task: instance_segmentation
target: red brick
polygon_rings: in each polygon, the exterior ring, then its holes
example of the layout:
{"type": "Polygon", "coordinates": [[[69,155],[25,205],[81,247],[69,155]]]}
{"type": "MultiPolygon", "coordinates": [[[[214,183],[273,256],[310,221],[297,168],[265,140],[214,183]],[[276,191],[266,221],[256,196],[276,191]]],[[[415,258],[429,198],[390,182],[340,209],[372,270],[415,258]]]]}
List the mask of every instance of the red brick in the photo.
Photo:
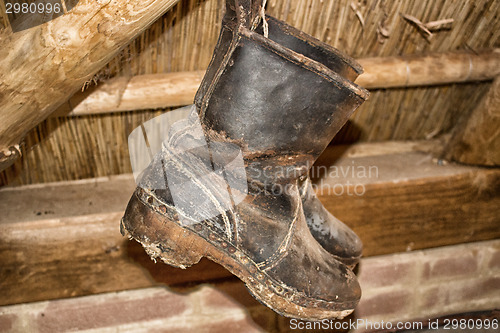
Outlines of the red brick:
{"type": "Polygon", "coordinates": [[[57,332],[68,331],[77,329],[81,330],[104,327],[141,321],[158,319],[177,315],[185,311],[186,307],[185,300],[187,296],[182,296],[166,291],[150,293],[143,298],[131,299],[124,297],[120,294],[111,296],[106,295],[105,299],[95,296],[75,299],[51,301],[43,313],[38,313],[35,318],[39,332],[57,332]]]}
{"type": "Polygon", "coordinates": [[[244,283],[239,280],[227,282],[221,283],[216,283],[215,288],[223,292],[228,295],[235,300],[240,304],[246,307],[250,307],[257,306],[261,304],[250,294],[248,290],[245,286],[244,283]]]}
{"type": "Polygon", "coordinates": [[[399,284],[403,284],[415,278],[416,272],[416,263],[402,260],[400,255],[390,258],[369,258],[360,264],[359,273],[359,281],[363,289],[368,288],[374,288],[386,286],[393,286],[399,284]]]}
{"type": "Polygon", "coordinates": [[[469,251],[460,251],[457,253],[450,252],[448,256],[435,259],[432,258],[423,264],[422,278],[426,280],[454,278],[462,276],[470,275],[478,271],[480,255],[469,251]]]}
{"type": "Polygon", "coordinates": [[[464,289],[465,296],[464,300],[469,300],[480,299],[488,297],[494,297],[495,292],[500,297],[500,276],[495,276],[488,278],[482,279],[477,282],[476,285],[469,286],[464,289]]]}
{"type": "Polygon", "coordinates": [[[187,316],[176,317],[161,321],[161,323],[156,322],[154,323],[140,323],[139,327],[143,328],[147,327],[147,332],[156,333],[180,333],[203,332],[217,333],[220,332],[226,333],[233,332],[265,332],[260,327],[253,322],[249,316],[245,316],[243,312],[239,311],[231,312],[214,312],[210,315],[194,313],[187,316]]]}
{"type": "MultiPolygon", "coordinates": [[[[215,322],[215,321],[194,330],[186,331],[186,333],[195,332],[201,332],[219,333],[240,332],[250,333],[257,332],[264,332],[264,330],[258,326],[249,318],[243,318],[245,319],[233,320],[229,320],[231,319],[215,322]]],[[[179,332],[177,329],[175,332],[179,332]]]]}
{"type": "Polygon", "coordinates": [[[356,318],[364,318],[376,315],[392,315],[396,315],[398,313],[404,313],[408,311],[412,302],[412,295],[409,291],[402,289],[388,291],[379,293],[379,294],[362,297],[360,302],[355,311],[356,318]]]}
{"type": "Polygon", "coordinates": [[[495,277],[470,279],[463,281],[457,281],[448,283],[444,283],[427,288],[423,290],[422,301],[423,308],[432,308],[441,309],[452,306],[454,304],[464,304],[464,306],[471,302],[489,298],[494,299],[494,297],[500,298],[500,276],[495,277]]]}
{"type": "Polygon", "coordinates": [[[248,318],[243,317],[240,315],[235,318],[218,319],[216,316],[202,319],[196,316],[184,316],[173,318],[158,322],[142,322],[138,325],[135,325],[135,328],[140,328],[137,330],[128,328],[115,328],[116,331],[122,331],[126,332],[131,331],[136,331],[154,333],[181,333],[204,332],[216,333],[221,332],[227,333],[232,332],[265,332],[257,326],[248,318]]]}
{"type": "MultiPolygon", "coordinates": [[[[243,308],[242,304],[238,302],[230,296],[234,296],[212,287],[207,287],[200,291],[201,297],[201,307],[220,308],[243,308]]],[[[248,291],[245,292],[248,294],[248,291]]]]}
{"type": "Polygon", "coordinates": [[[17,317],[15,314],[1,313],[0,314],[0,332],[6,332],[12,328],[13,324],[17,317]]]}

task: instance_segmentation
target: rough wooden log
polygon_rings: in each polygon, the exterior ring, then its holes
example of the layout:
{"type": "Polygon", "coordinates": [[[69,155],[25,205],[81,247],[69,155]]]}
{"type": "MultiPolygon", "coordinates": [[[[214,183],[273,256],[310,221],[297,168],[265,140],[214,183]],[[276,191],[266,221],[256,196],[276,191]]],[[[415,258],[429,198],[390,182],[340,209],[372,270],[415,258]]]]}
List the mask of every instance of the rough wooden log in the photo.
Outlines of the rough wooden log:
{"type": "Polygon", "coordinates": [[[445,158],[466,164],[492,166],[500,166],[500,75],[494,81],[488,93],[466,121],[459,125],[447,146],[444,154],[445,158]]]}
{"type": "Polygon", "coordinates": [[[193,103],[194,94],[198,88],[204,75],[204,71],[191,71],[189,72],[177,72],[162,74],[143,75],[131,77],[120,77],[112,79],[100,85],[82,93],[78,93],[72,96],[67,102],[60,106],[52,116],[78,115],[104,113],[181,106],[193,103]]]}
{"type": "MultiPolygon", "coordinates": [[[[0,304],[9,304],[152,286],[161,283],[171,285],[229,277],[230,273],[207,259],[187,270],[176,269],[164,264],[152,262],[137,242],[129,241],[119,234],[119,220],[134,186],[130,175],[101,179],[62,183],[33,185],[16,188],[4,188],[0,190],[0,279],[0,304]]],[[[500,238],[500,218],[498,211],[500,200],[498,189],[500,170],[463,166],[436,164],[429,155],[414,150],[429,149],[428,144],[390,142],[381,144],[358,144],[348,149],[344,146],[335,147],[324,153],[313,175],[324,186],[317,192],[327,208],[353,228],[363,239],[366,256],[371,256],[446,245],[500,238]],[[329,166],[325,175],[323,166],[329,166]],[[332,166],[332,159],[338,159],[332,166]]]]}
{"type": "MultiPolygon", "coordinates": [[[[398,87],[447,84],[457,82],[490,80],[500,73],[500,49],[475,54],[465,53],[451,53],[433,54],[425,56],[375,58],[359,59],[365,70],[356,82],[363,87],[372,89],[398,87]]],[[[94,114],[108,112],[116,112],[178,106],[191,104],[193,100],[204,73],[200,71],[135,76],[131,78],[115,78],[89,91],[77,93],[56,111],[53,116],[94,114]]]]}
{"type": "Polygon", "coordinates": [[[480,52],[476,54],[470,53],[437,53],[419,56],[410,56],[379,58],[368,58],[359,60],[365,71],[356,82],[366,88],[381,88],[404,87],[435,85],[473,81],[479,81],[490,80],[500,74],[500,49],[480,52]]]}
{"type": "MultiPolygon", "coordinates": [[[[161,0],[101,1],[81,0],[71,11],[51,21],[23,30],[20,26],[14,34],[10,29],[0,30],[0,152],[0,169],[6,168],[12,159],[4,153],[11,151],[10,147],[17,145],[28,131],[47,117],[73,94],[100,69],[116,55],[118,51],[177,2],[179,0],[161,0]]],[[[25,24],[34,25],[31,21],[44,15],[32,14],[26,22],[20,22],[21,26],[25,24]]]]}

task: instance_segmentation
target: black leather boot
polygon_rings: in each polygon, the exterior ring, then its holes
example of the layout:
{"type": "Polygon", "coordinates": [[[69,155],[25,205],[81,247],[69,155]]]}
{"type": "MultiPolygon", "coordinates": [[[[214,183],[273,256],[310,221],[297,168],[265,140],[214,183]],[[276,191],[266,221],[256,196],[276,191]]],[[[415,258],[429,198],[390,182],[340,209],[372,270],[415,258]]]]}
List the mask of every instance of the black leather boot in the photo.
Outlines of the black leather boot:
{"type": "MultiPolygon", "coordinates": [[[[302,199],[303,208],[307,224],[314,238],[329,252],[346,265],[353,267],[357,264],[362,254],[363,245],[360,238],[350,228],[328,211],[317,197],[312,187],[310,177],[306,176],[299,180],[299,189],[302,199]]],[[[355,60],[336,49],[309,36],[284,22],[270,16],[265,16],[268,24],[268,38],[307,57],[317,61],[348,80],[353,81],[363,72],[362,68],[355,60]]],[[[257,28],[258,32],[263,33],[262,24],[257,28]]]]}
{"type": "MultiPolygon", "coordinates": [[[[352,312],[362,294],[353,272],[320,246],[312,236],[306,222],[297,180],[305,176],[314,161],[351,114],[368,97],[366,92],[321,63],[251,30],[255,25],[254,14],[259,12],[258,6],[249,2],[231,2],[213,58],[196,99],[196,111],[188,119],[172,128],[162,150],[145,171],[122,220],[122,230],[141,243],[150,255],[174,266],[184,268],[198,262],[203,255],[222,265],[242,280],[257,299],[281,314],[301,319],[314,320],[341,318],[352,312]],[[242,184],[236,161],[240,154],[246,188],[231,185],[242,184]]],[[[329,49],[317,43],[320,53],[328,57],[329,49]]],[[[318,42],[306,35],[302,35],[306,44],[318,42]]]]}
{"type": "MultiPolygon", "coordinates": [[[[299,181],[299,188],[302,198],[303,208],[307,223],[315,239],[329,252],[337,259],[351,267],[355,266],[362,254],[363,247],[360,238],[347,226],[332,214],[327,211],[312,189],[311,182],[308,176],[299,181]]],[[[353,82],[363,71],[361,67],[355,60],[336,49],[312,37],[280,20],[266,15],[266,20],[268,24],[268,36],[271,40],[308,58],[312,59],[325,66],[334,72],[353,82]]],[[[196,98],[197,106],[201,104],[211,81],[206,78],[213,78],[218,67],[213,64],[221,62],[225,49],[219,46],[225,38],[231,38],[231,32],[229,26],[237,23],[234,1],[227,1],[227,13],[224,19],[227,28],[222,30],[218,46],[215,51],[213,60],[206,77],[197,93],[196,98]]],[[[260,10],[259,1],[243,3],[243,5],[251,6],[252,10],[245,13],[247,25],[250,29],[253,25],[258,33],[264,34],[263,24],[257,24],[258,14],[260,10]]],[[[343,119],[343,125],[347,119],[343,119]]]]}

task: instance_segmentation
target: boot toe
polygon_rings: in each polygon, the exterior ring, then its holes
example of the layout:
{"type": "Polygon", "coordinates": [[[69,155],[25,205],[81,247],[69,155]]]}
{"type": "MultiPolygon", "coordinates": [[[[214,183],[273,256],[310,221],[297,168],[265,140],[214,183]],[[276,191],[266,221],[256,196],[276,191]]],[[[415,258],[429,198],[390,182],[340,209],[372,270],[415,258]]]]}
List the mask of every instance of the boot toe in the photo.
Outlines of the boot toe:
{"type": "Polygon", "coordinates": [[[337,218],[327,211],[328,218],[327,221],[327,228],[330,230],[328,239],[324,242],[324,248],[329,252],[337,255],[338,258],[348,265],[356,264],[362,254],[363,248],[362,242],[358,235],[351,229],[337,218]]]}
{"type": "Polygon", "coordinates": [[[355,266],[362,254],[363,247],[361,239],[357,236],[355,232],[328,211],[317,197],[312,187],[310,179],[307,179],[301,186],[303,202],[303,208],[307,224],[313,236],[324,249],[348,266],[355,266]]]}
{"type": "Polygon", "coordinates": [[[288,255],[280,261],[281,262],[268,271],[269,275],[282,282],[286,287],[302,297],[301,305],[307,305],[308,302],[317,302],[319,307],[328,308],[334,310],[345,310],[354,309],[358,302],[361,296],[361,289],[355,275],[349,268],[330,256],[320,255],[318,257],[318,252],[307,252],[291,249],[288,255]]]}

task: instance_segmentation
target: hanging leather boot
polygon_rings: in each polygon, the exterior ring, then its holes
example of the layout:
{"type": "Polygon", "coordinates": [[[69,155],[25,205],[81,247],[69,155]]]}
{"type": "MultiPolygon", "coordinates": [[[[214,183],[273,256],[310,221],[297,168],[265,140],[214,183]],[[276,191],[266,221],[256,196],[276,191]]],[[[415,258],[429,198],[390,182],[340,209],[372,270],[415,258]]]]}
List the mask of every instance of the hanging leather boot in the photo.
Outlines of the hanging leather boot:
{"type": "MultiPolygon", "coordinates": [[[[309,227],[314,238],[329,252],[348,266],[353,267],[357,264],[362,254],[363,245],[359,237],[350,228],[328,211],[314,193],[309,175],[300,178],[299,185],[306,222],[309,227]]],[[[348,80],[353,81],[363,72],[362,68],[355,60],[338,50],[271,16],[266,16],[268,38],[281,45],[318,62],[348,80]]],[[[227,1],[227,13],[224,19],[227,25],[234,24],[237,20],[234,1],[227,1]]],[[[257,20],[260,9],[258,0],[253,5],[252,10],[246,14],[246,21],[257,25],[257,20]]],[[[195,100],[199,106],[209,86],[209,80],[205,79],[197,93],[195,100]]],[[[220,62],[224,51],[224,47],[216,47],[213,63],[220,62]]],[[[226,38],[230,38],[230,31],[222,29],[219,44],[226,38]]],[[[207,77],[214,77],[217,66],[210,65],[207,77]]],[[[260,34],[264,34],[264,26],[262,20],[255,30],[260,34]]]]}
{"type": "Polygon", "coordinates": [[[367,92],[320,63],[271,40],[252,30],[249,23],[254,4],[238,3],[234,8],[238,19],[226,18],[212,61],[202,84],[206,92],[196,104],[196,111],[184,122],[174,125],[161,151],[144,172],[122,220],[122,230],[141,243],[149,254],[177,267],[185,268],[197,262],[204,256],[222,265],[242,280],[257,299],[281,314],[301,319],[314,320],[341,318],[351,313],[359,300],[361,292],[355,276],[349,268],[336,259],[316,242],[307,228],[297,178],[306,176],[309,168],[350,115],[367,98],[367,92]],[[241,186],[241,175],[238,171],[238,155],[244,167],[246,189],[241,186]]]}

